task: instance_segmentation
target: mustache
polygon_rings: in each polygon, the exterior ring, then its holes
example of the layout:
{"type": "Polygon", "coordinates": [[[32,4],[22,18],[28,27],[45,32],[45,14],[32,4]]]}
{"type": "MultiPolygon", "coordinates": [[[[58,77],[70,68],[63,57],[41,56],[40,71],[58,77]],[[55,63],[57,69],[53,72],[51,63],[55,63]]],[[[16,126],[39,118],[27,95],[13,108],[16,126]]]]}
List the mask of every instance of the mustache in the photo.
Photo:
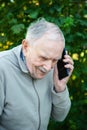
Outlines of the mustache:
{"type": "Polygon", "coordinates": [[[41,67],[38,67],[38,68],[41,72],[46,73],[48,72],[45,68],[41,67]]]}

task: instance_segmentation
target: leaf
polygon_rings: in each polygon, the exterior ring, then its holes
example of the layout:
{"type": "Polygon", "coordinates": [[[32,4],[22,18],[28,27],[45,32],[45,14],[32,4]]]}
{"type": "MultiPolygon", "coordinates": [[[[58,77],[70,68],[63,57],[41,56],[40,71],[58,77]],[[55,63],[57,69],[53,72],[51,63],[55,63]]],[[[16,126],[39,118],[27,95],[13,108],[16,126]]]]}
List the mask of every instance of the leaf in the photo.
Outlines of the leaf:
{"type": "Polygon", "coordinates": [[[71,17],[66,17],[68,18],[64,19],[64,27],[69,27],[73,25],[74,25],[74,19],[71,17]]]}
{"type": "Polygon", "coordinates": [[[10,24],[16,24],[17,23],[17,19],[14,19],[14,18],[10,20],[9,23],[10,24]]]}
{"type": "Polygon", "coordinates": [[[11,28],[11,30],[12,30],[14,34],[18,34],[25,28],[24,24],[15,24],[17,25],[13,25],[11,28]]]}
{"type": "Polygon", "coordinates": [[[36,19],[39,13],[39,9],[35,10],[34,10],[30,12],[30,16],[32,19],[36,19]]]}

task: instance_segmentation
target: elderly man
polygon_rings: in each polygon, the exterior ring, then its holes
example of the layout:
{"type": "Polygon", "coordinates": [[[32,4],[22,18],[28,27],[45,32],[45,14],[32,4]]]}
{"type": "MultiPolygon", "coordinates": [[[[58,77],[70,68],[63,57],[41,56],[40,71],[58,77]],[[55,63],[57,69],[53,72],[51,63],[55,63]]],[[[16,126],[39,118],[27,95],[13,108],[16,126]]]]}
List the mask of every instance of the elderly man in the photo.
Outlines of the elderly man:
{"type": "Polygon", "coordinates": [[[69,111],[71,103],[69,96],[69,93],[66,85],[72,73],[74,67],[73,66],[73,61],[71,57],[67,54],[64,56],[63,62],[67,63],[64,67],[69,69],[69,76],[66,77],[60,80],[59,80],[57,67],[57,63],[60,58],[61,60],[63,50],[65,47],[65,42],[64,37],[59,27],[54,24],[47,21],[43,18],[42,18],[31,24],[27,31],[25,39],[22,42],[22,44],[10,50],[6,51],[0,52],[0,130],[47,130],[47,128],[50,118],[51,117],[57,121],[63,121],[67,115],[69,111]]]}

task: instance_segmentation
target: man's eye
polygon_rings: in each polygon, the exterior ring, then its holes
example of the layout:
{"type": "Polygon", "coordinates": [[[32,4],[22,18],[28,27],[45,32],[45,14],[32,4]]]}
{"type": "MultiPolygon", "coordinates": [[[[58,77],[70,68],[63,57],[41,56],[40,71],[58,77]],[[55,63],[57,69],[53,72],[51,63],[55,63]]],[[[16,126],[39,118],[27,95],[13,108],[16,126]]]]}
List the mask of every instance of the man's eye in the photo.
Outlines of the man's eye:
{"type": "Polygon", "coordinates": [[[59,60],[54,59],[53,62],[55,63],[59,60]]]}
{"type": "Polygon", "coordinates": [[[43,57],[42,56],[42,60],[47,60],[47,58],[43,57]]]}
{"type": "Polygon", "coordinates": [[[44,61],[48,59],[47,58],[42,56],[39,58],[44,61]]]}

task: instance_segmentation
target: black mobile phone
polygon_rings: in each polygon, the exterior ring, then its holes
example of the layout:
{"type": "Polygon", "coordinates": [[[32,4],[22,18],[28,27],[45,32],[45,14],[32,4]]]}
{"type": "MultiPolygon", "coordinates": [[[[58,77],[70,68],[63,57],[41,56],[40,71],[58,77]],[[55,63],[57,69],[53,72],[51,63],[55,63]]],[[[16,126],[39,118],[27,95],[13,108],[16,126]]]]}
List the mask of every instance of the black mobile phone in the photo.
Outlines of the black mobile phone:
{"type": "Polygon", "coordinates": [[[65,63],[63,62],[64,56],[66,53],[66,49],[64,49],[62,55],[62,57],[59,61],[58,59],[57,65],[58,71],[58,75],[60,80],[68,76],[69,74],[69,69],[64,67],[65,64],[69,64],[67,63],[65,63]]]}

